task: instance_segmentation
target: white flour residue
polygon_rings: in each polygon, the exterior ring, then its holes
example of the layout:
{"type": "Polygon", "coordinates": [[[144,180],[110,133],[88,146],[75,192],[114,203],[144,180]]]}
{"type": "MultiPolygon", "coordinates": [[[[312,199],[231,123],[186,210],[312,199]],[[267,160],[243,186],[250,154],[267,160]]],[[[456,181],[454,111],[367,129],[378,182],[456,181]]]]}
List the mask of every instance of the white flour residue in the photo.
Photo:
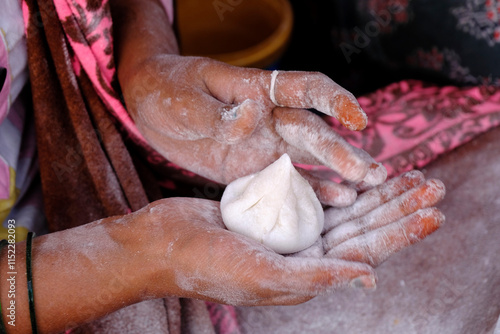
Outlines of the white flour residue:
{"type": "Polygon", "coordinates": [[[423,183],[425,178],[421,172],[417,171],[411,171],[397,178],[391,179],[382,185],[372,189],[360,195],[352,206],[344,208],[330,208],[325,211],[325,232],[329,231],[338,225],[358,218],[363,216],[390,200],[408,190],[412,187],[423,183]],[[401,178],[403,178],[405,182],[401,183],[401,178]]]}
{"type": "Polygon", "coordinates": [[[236,119],[238,116],[238,111],[240,107],[241,106],[237,105],[230,109],[229,108],[225,109],[222,110],[221,115],[221,120],[226,121],[228,121],[236,119]]]}

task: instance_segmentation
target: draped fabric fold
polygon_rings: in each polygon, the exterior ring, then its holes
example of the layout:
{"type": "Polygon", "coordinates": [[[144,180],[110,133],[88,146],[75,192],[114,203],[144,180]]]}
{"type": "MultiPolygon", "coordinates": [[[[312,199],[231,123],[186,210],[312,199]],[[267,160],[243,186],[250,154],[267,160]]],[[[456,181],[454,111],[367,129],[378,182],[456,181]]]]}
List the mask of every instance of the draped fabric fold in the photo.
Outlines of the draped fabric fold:
{"type": "MultiPolygon", "coordinates": [[[[107,216],[127,213],[128,205],[118,180],[113,171],[112,164],[104,151],[89,113],[92,113],[91,103],[86,104],[76,76],[72,69],[68,50],[59,20],[50,13],[55,11],[48,0],[44,3],[46,10],[38,11],[36,3],[28,0],[32,20],[27,26],[28,59],[34,107],[36,131],[45,208],[50,230],[55,231],[87,223],[107,216]],[[42,22],[33,21],[38,17],[42,22]]],[[[143,204],[148,203],[144,197],[143,204]]]]}

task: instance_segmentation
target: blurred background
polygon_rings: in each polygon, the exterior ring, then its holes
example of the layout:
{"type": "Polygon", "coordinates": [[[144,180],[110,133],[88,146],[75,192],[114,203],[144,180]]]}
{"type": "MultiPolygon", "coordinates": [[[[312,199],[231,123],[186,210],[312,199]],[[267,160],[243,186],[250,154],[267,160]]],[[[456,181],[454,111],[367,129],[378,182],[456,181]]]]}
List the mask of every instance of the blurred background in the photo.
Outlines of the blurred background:
{"type": "Polygon", "coordinates": [[[500,86],[500,68],[496,62],[500,53],[500,3],[490,0],[442,0],[438,2],[428,0],[198,0],[183,0],[177,2],[177,26],[182,54],[209,56],[235,65],[273,69],[319,71],[326,74],[356,95],[364,94],[402,79],[419,79],[439,85],[470,86],[500,86]]]}

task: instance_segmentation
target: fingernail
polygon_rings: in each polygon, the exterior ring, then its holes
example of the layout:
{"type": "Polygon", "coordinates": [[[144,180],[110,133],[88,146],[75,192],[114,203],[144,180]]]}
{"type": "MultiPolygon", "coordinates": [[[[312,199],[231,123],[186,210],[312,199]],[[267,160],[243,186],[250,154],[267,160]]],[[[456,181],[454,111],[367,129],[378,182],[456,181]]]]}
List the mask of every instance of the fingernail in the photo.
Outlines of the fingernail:
{"type": "Polygon", "coordinates": [[[369,275],[364,275],[366,276],[361,276],[354,279],[350,282],[351,287],[356,288],[374,289],[376,288],[376,284],[375,279],[373,276],[369,275]]]}
{"type": "Polygon", "coordinates": [[[366,183],[371,186],[376,186],[381,184],[386,180],[387,176],[387,171],[385,167],[380,163],[372,163],[367,174],[363,180],[366,183]]]}

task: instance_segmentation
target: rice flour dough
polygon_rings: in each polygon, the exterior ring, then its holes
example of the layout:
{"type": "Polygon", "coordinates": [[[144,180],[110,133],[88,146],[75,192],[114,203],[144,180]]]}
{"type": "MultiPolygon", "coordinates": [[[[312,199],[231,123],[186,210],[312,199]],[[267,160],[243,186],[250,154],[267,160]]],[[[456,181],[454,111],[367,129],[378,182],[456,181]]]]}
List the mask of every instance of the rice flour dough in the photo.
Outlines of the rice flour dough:
{"type": "Polygon", "coordinates": [[[276,161],[260,172],[237,179],[228,185],[221,200],[221,211],[223,220],[228,230],[242,234],[260,242],[278,253],[285,254],[297,252],[310,247],[318,238],[322,231],[324,223],[324,215],[322,207],[311,186],[295,169],[288,155],[284,154],[276,161]]]}

